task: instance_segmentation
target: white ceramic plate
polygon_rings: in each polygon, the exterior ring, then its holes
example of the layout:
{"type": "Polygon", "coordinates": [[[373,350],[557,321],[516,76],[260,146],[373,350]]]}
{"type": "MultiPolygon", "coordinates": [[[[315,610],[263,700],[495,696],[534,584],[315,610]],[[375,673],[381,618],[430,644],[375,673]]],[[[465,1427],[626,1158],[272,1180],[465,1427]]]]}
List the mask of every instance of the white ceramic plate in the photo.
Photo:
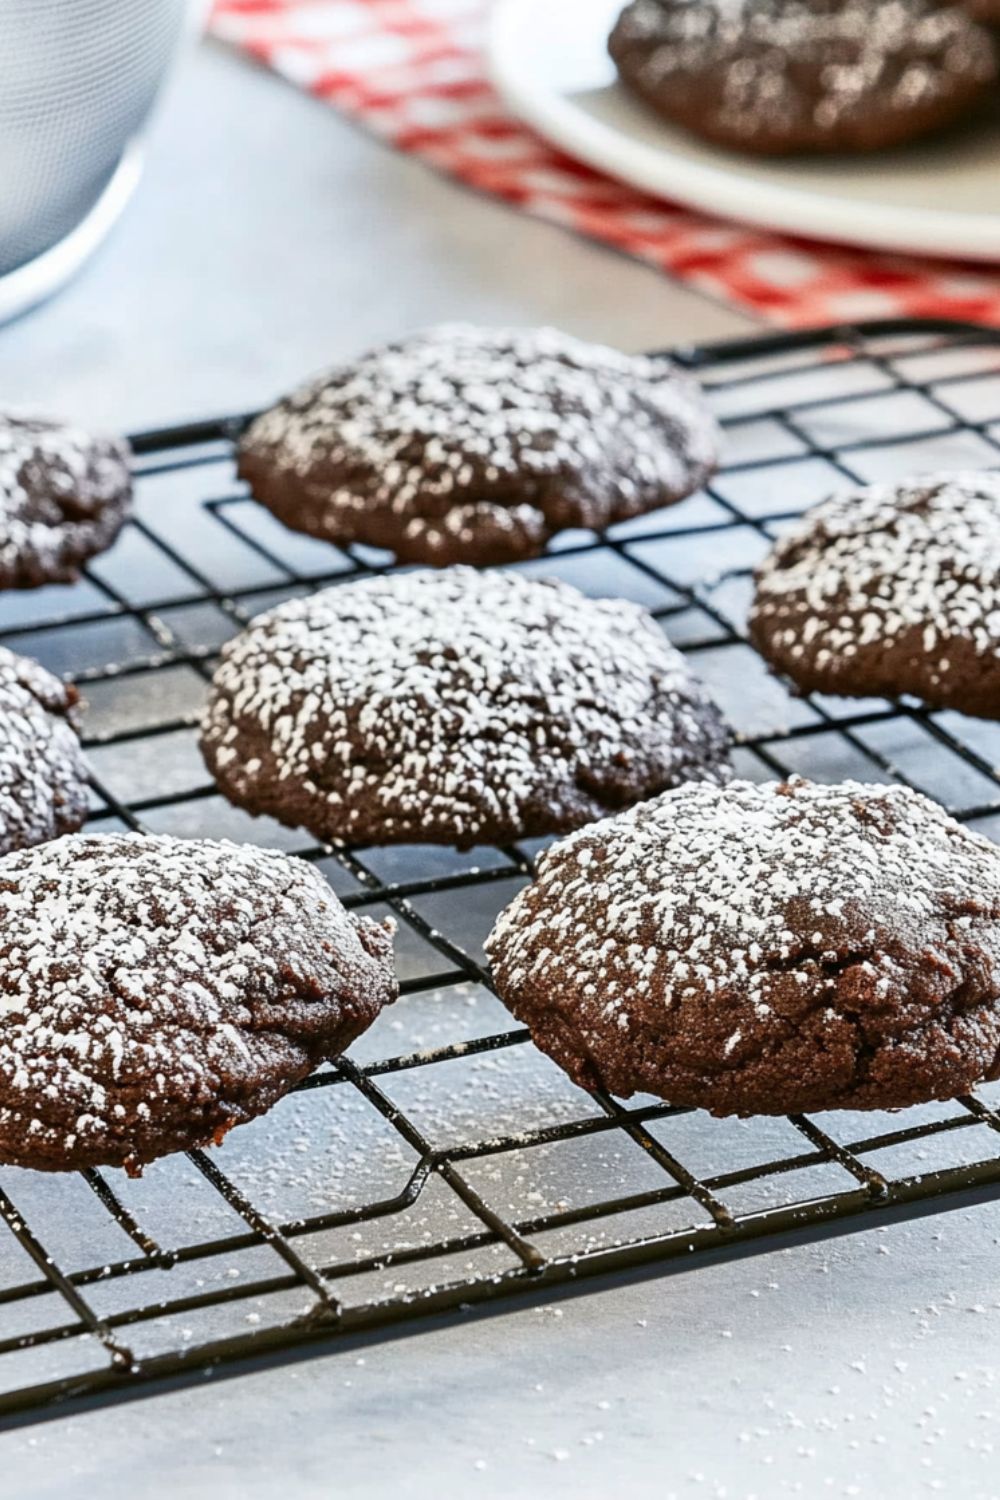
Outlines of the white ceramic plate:
{"type": "Polygon", "coordinates": [[[867,157],[770,161],[726,153],[666,124],[619,85],[605,42],[624,0],[497,0],[492,17],[489,56],[492,78],[509,106],[543,135],[574,156],[642,190],[712,214],[779,231],[864,246],[1000,262],[1000,120],[982,129],[867,157]]]}

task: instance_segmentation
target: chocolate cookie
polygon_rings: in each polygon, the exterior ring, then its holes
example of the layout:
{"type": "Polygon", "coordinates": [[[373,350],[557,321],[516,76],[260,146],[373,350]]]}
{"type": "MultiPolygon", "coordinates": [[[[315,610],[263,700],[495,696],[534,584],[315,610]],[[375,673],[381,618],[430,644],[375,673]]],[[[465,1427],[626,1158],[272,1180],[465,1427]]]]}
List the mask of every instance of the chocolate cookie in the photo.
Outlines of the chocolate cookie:
{"type": "Polygon", "coordinates": [[[1000,26],[1000,0],[965,0],[965,8],[973,17],[977,21],[989,26],[1000,26]]]}
{"type": "Polygon", "coordinates": [[[916,477],[893,485],[870,486],[838,495],[810,511],[795,528],[782,537],[758,570],[750,626],[751,639],[763,656],[802,690],[861,696],[912,694],[933,706],[949,707],[983,717],[1000,718],[1000,475],[985,472],[916,477]]]}
{"type": "Polygon", "coordinates": [[[860,152],[890,147],[939,130],[967,116],[987,95],[998,78],[998,52],[992,36],[959,4],[942,4],[940,0],[634,0],[623,9],[608,45],[623,82],[665,118],[723,147],[751,153],[860,152]]]}
{"type": "Polygon", "coordinates": [[[35,662],[0,647],[0,855],[77,830],[87,814],[87,772],[76,731],[78,694],[74,687],[66,685],[35,662]]]}
{"type": "Polygon", "coordinates": [[[359,843],[437,842],[467,846],[568,830],[689,777],[727,778],[727,734],[718,711],[645,610],[623,601],[592,601],[564,583],[458,568],[374,578],[290,601],[261,616],[224,648],[202,724],[202,751],[225,796],[240,806],[309,829],[318,839],[359,843]]]}
{"type": "Polygon", "coordinates": [[[51,420],[0,413],[0,588],[22,588],[75,580],[83,562],[108,548],[116,538],[129,512],[131,485],[127,448],[117,440],[94,436],[51,420]]]}
{"type": "Polygon", "coordinates": [[[813,785],[798,779],[785,784],[688,785],[561,841],[542,857],[536,881],[502,914],[487,944],[499,993],[538,1044],[582,1086],[624,1096],[646,1090],[681,1106],[705,1107],[717,1115],[898,1107],[959,1094],[997,1074],[1000,1051],[1000,848],[959,825],[930,800],[899,786],[813,785]]]}
{"type": "Polygon", "coordinates": [[[309,866],[272,852],[230,844],[133,835],[79,835],[0,859],[0,1161],[47,1171],[115,1164],[134,1173],[156,1156],[221,1139],[231,1127],[261,1114],[318,1064],[346,1048],[396,996],[389,931],[373,922],[349,917],[320,875],[309,866]]]}
{"type": "Polygon", "coordinates": [[[240,446],[239,471],[256,497],[290,527],[333,542],[362,542],[388,549],[400,560],[442,565],[453,562],[498,563],[537,555],[553,534],[570,527],[599,528],[678,501],[696,488],[714,467],[718,433],[695,384],[666,361],[631,356],[579,341],[550,329],[502,331],[448,325],[380,349],[307,385],[252,422],[240,446]]]}

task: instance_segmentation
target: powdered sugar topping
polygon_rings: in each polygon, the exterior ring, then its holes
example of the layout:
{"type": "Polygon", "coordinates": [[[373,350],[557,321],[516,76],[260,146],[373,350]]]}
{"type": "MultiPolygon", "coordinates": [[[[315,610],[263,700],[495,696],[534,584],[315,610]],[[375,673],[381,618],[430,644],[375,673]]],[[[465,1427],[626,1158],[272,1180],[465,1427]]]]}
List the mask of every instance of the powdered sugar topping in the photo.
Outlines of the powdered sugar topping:
{"type": "MultiPolygon", "coordinates": [[[[694,996],[726,1006],[752,1038],[770,1014],[774,982],[794,974],[822,997],[826,964],[836,966],[846,955],[887,991],[899,983],[900,945],[908,936],[916,955],[930,938],[929,920],[953,924],[957,935],[987,917],[996,961],[1000,966],[1000,849],[960,826],[932,801],[904,787],[856,784],[818,785],[795,779],[785,784],[731,783],[723,789],[690,783],[614,819],[593,825],[560,842],[541,858],[537,878],[500,917],[487,945],[502,993],[515,1001],[522,994],[551,992],[583,1004],[581,1023],[598,1034],[640,1009],[645,1017],[667,1016],[694,996]]],[[[742,1038],[735,1037],[727,1051],[739,1050],[742,1038]]]]}
{"type": "Polygon", "coordinates": [[[124,444],[42,418],[10,413],[0,415],[0,586],[19,587],[72,578],[81,562],[110,545],[125,519],[132,489],[124,444]]]}
{"type": "Polygon", "coordinates": [[[35,844],[80,827],[87,808],[87,772],[76,732],[76,693],[36,663],[0,647],[0,854],[35,844]]]}
{"type": "Polygon", "coordinates": [[[159,1154],[148,1142],[161,1141],[163,1150],[206,1138],[214,1128],[257,1113],[320,1059],[347,1013],[371,1014],[390,997],[387,935],[372,924],[355,924],[315,870],[281,855],[232,844],[127,835],[69,837],[0,860],[0,1158],[89,1153],[98,1161],[159,1154]]]}
{"type": "Polygon", "coordinates": [[[853,673],[870,666],[874,676],[899,674],[899,659],[889,654],[895,646],[912,652],[931,691],[947,683],[958,648],[994,666],[1000,661],[1000,474],[958,472],[848,491],[818,506],[780,539],[759,570],[752,624],[763,650],[793,672],[804,661],[823,674],[853,673]]]}
{"type": "Polygon", "coordinates": [[[670,364],[582,342],[552,329],[496,330],[449,324],[383,348],[313,381],[253,422],[244,439],[241,465],[257,493],[290,524],[334,540],[363,540],[393,547],[402,557],[427,561],[461,555],[471,561],[500,560],[538,550],[551,533],[572,524],[598,528],[681,497],[698,483],[714,462],[718,433],[694,383],[670,364]]]}
{"type": "Polygon", "coordinates": [[[712,69],[711,88],[704,91],[705,104],[734,137],[797,132],[811,126],[827,132],[873,108],[888,116],[931,107],[952,94],[958,80],[975,85],[987,83],[996,77],[996,59],[989,38],[959,5],[939,5],[926,0],[633,0],[616,27],[616,46],[645,49],[647,54],[636,71],[639,83],[652,90],[665,86],[667,79],[692,80],[712,69]]]}
{"type": "Polygon", "coordinates": [[[726,735],[717,711],[647,612],[629,602],[588,600],[569,585],[506,573],[454,568],[368,579],[284,604],[260,618],[224,650],[203,723],[203,748],[225,791],[258,810],[293,811],[334,837],[433,838],[470,843],[485,830],[571,827],[687,775],[726,776],[726,735]]]}

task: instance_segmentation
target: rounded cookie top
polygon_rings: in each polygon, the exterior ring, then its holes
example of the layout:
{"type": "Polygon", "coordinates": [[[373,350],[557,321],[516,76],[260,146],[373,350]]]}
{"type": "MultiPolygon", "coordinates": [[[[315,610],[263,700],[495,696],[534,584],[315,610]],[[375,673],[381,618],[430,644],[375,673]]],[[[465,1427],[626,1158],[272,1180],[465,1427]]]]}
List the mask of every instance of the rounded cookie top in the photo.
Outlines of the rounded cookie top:
{"type": "Polygon", "coordinates": [[[625,601],[592,601],[567,584],[460,567],[369,579],[291,601],[263,615],[224,648],[202,724],[202,750],[224,793],[240,806],[306,827],[321,839],[356,842],[429,841],[466,845],[565,831],[688,777],[726,778],[728,736],[718,711],[646,611],[625,601]]]}
{"type": "Polygon", "coordinates": [[[962,827],[929,799],[899,786],[817,785],[796,779],[784,784],[687,785],[618,817],[577,832],[543,855],[536,880],[502,914],[487,944],[499,994],[545,1050],[581,1085],[627,1096],[639,1090],[718,1114],[783,1113],[839,1107],[890,1108],[961,1093],[996,1072],[1000,1035],[1000,848],[962,827]]]}
{"type": "Polygon", "coordinates": [[[94,436],[76,428],[40,417],[0,413],[0,588],[23,588],[76,579],[82,563],[111,546],[127,517],[131,499],[131,481],[127,448],[119,440],[94,436]]]}
{"type": "Polygon", "coordinates": [[[998,78],[998,59],[993,37],[958,4],[943,4],[938,0],[634,0],[624,8],[608,44],[623,80],[667,118],[726,147],[761,153],[876,149],[893,145],[948,125],[970,111],[998,78]]]}
{"type": "Polygon", "coordinates": [[[597,529],[678,500],[697,487],[714,466],[718,433],[694,382],[665,361],[631,356],[547,329],[495,330],[458,325],[439,327],[381,348],[310,383],[252,422],[242,441],[239,466],[254,495],[290,527],[336,542],[362,542],[389,549],[400,560],[443,565],[453,562],[496,563],[536,555],[552,534],[571,526],[597,529]]]}
{"type": "Polygon", "coordinates": [[[136,835],[78,835],[0,859],[0,1161],[44,1170],[120,1164],[133,1171],[159,1155],[220,1139],[229,1128],[262,1113],[303,1076],[352,1041],[395,996],[390,934],[373,922],[349,917],[320,875],[309,866],[272,852],[229,844],[136,835]]]}
{"type": "Polygon", "coordinates": [[[768,661],[804,690],[863,696],[912,694],[935,706],[946,706],[986,717],[1000,717],[1000,475],[986,472],[920,476],[892,485],[878,485],[845,492],[816,507],[778,541],[758,570],[750,626],[752,641],[768,661]]]}
{"type": "Polygon", "coordinates": [[[77,830],[87,814],[87,771],[76,732],[78,695],[75,688],[62,682],[35,662],[0,647],[0,855],[77,830]]]}

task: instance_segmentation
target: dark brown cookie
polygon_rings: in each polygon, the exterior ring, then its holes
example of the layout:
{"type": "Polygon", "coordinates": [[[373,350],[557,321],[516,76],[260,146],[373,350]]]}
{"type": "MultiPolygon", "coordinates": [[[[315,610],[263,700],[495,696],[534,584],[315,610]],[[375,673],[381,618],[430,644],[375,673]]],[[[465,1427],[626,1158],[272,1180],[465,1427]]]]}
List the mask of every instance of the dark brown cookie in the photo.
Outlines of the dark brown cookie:
{"type": "Polygon", "coordinates": [[[252,422],[241,444],[239,470],[255,496],[290,527],[333,542],[363,542],[390,550],[399,560],[442,565],[454,562],[499,563],[537,555],[552,534],[573,526],[596,529],[675,502],[696,488],[715,465],[718,433],[695,384],[666,361],[630,356],[547,329],[498,331],[458,325],[442,327],[375,351],[312,382],[252,422]]]}
{"type": "Polygon", "coordinates": [[[921,476],[892,485],[871,486],[841,494],[815,508],[779,540],[758,570],[749,632],[756,647],[775,669],[785,674],[802,690],[856,696],[912,694],[933,706],[945,706],[983,717],[1000,718],[1000,475],[986,472],[921,476]]]}
{"type": "Polygon", "coordinates": [[[131,499],[131,481],[127,449],[123,443],[45,419],[0,413],[0,588],[24,588],[75,580],[83,563],[112,545],[127,517],[131,499]]]}
{"type": "Polygon", "coordinates": [[[557,844],[541,858],[537,878],[502,915],[487,943],[499,993],[538,1044],[581,1085],[625,1097],[641,1090],[720,1115],[898,1107],[959,1094],[997,1074],[1000,1051],[1000,848],[954,822],[940,807],[906,788],[854,785],[821,786],[797,780],[784,784],[686,785],[615,819],[593,825],[557,844]]]}
{"type": "Polygon", "coordinates": [[[308,865],[275,853],[232,844],[132,835],[77,835],[0,859],[0,1161],[47,1171],[115,1164],[131,1171],[165,1153],[220,1140],[230,1128],[261,1114],[322,1061],[340,1053],[395,997],[390,932],[369,920],[350,918],[319,874],[308,865]]]}
{"type": "Polygon", "coordinates": [[[991,34],[976,23],[962,6],[933,0],[634,0],[624,8],[608,44],[623,81],[663,116],[702,137],[735,150],[762,154],[869,151],[893,146],[939,130],[967,117],[998,80],[998,53],[991,34]]]}
{"type": "Polygon", "coordinates": [[[689,777],[726,778],[728,737],[718,711],[646,611],[623,601],[592,601],[563,583],[458,567],[369,579],[290,601],[262,616],[224,649],[202,724],[202,751],[223,792],[238,805],[308,829],[320,839],[358,843],[438,842],[463,846],[565,831],[689,777]]]}
{"type": "Polygon", "coordinates": [[[965,8],[973,17],[977,21],[988,26],[1000,26],[1000,0],[965,0],[965,8]]]}
{"type": "Polygon", "coordinates": [[[79,829],[87,814],[87,772],[76,731],[78,695],[75,688],[65,684],[35,662],[0,647],[0,856],[79,829]]]}

